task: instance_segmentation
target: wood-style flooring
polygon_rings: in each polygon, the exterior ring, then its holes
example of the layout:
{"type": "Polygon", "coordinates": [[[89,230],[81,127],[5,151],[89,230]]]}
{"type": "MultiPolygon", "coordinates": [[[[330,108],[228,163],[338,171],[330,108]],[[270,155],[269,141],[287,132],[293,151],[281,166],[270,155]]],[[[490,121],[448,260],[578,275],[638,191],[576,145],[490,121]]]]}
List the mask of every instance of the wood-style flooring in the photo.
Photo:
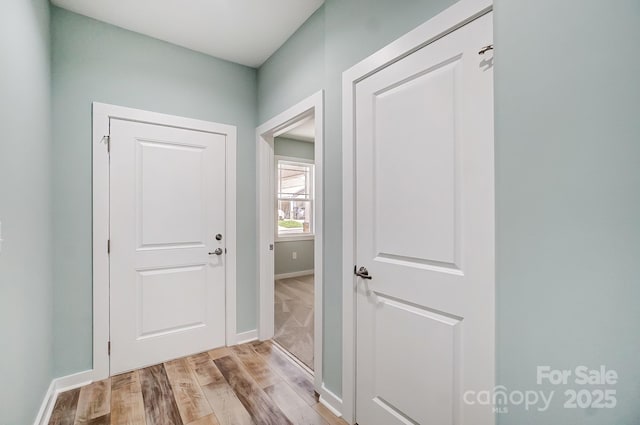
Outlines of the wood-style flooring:
{"type": "Polygon", "coordinates": [[[314,353],[314,274],[300,277],[275,280],[275,333],[273,339],[313,371],[314,353]]]}
{"type": "Polygon", "coordinates": [[[346,425],[344,421],[338,418],[316,400],[311,377],[276,346],[267,341],[244,344],[228,348],[222,348],[171,361],[120,375],[60,394],[56,402],[48,425],[292,425],[346,425]]]}

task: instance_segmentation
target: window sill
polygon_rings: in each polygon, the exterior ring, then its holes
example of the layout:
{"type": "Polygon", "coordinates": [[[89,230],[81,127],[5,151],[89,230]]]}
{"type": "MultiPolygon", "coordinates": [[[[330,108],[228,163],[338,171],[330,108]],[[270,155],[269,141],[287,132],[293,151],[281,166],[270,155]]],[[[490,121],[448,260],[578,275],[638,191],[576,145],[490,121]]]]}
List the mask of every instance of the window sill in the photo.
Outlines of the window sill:
{"type": "Polygon", "coordinates": [[[313,240],[315,239],[315,235],[311,234],[311,235],[307,234],[305,235],[298,235],[278,236],[275,238],[275,242],[299,241],[309,240],[313,240]]]}

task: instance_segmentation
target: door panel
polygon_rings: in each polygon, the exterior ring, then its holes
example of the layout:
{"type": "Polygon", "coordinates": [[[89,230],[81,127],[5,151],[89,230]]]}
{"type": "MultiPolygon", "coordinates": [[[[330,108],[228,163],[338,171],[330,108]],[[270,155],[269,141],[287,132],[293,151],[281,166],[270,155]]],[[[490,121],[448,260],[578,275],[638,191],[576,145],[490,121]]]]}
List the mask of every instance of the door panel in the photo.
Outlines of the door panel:
{"type": "Polygon", "coordinates": [[[374,401],[391,415],[398,414],[421,424],[446,424],[452,422],[452,396],[455,384],[454,380],[459,344],[457,332],[459,319],[436,313],[380,294],[376,294],[375,314],[370,317],[374,322],[375,368],[376,372],[374,401]],[[413,365],[421,365],[417,369],[413,365]]]}
{"type": "MultiPolygon", "coordinates": [[[[456,63],[446,65],[416,76],[373,94],[374,114],[373,118],[374,128],[373,152],[375,165],[376,205],[376,231],[378,254],[405,258],[409,261],[455,263],[455,113],[454,92],[456,84],[456,63]],[[409,170],[412,172],[398,172],[398,170],[409,170]],[[431,99],[440,99],[437,103],[431,99]]],[[[383,86],[392,82],[381,81],[383,86]]]]}
{"type": "Polygon", "coordinates": [[[202,265],[159,269],[151,269],[138,272],[138,294],[137,317],[138,330],[137,339],[152,337],[175,332],[179,332],[196,327],[205,326],[205,305],[199,300],[206,299],[206,268],[202,265]],[[165,308],[163,300],[171,300],[171,308],[165,308]]]}
{"type": "Polygon", "coordinates": [[[150,247],[189,245],[204,245],[206,209],[205,195],[202,191],[206,184],[206,175],[203,169],[204,163],[205,147],[186,146],[162,142],[142,141],[137,143],[138,152],[137,177],[139,183],[141,208],[137,211],[140,232],[140,247],[150,247]],[[180,170],[180,173],[166,173],[167,169],[180,170]]]}
{"type": "Polygon", "coordinates": [[[112,119],[110,124],[111,140],[110,184],[111,188],[110,234],[111,240],[110,273],[111,373],[114,374],[225,345],[225,255],[208,255],[218,247],[224,252],[223,242],[215,239],[217,233],[225,233],[225,136],[221,135],[151,124],[112,119]]]}
{"type": "Polygon", "coordinates": [[[492,65],[477,50],[492,41],[492,17],[489,13],[357,83],[355,95],[356,187],[356,228],[357,264],[368,268],[372,280],[358,279],[356,300],[356,420],[361,425],[422,424],[461,424],[488,425],[495,421],[490,407],[464,404],[462,396],[466,390],[490,390],[494,384],[494,214],[492,65]]]}

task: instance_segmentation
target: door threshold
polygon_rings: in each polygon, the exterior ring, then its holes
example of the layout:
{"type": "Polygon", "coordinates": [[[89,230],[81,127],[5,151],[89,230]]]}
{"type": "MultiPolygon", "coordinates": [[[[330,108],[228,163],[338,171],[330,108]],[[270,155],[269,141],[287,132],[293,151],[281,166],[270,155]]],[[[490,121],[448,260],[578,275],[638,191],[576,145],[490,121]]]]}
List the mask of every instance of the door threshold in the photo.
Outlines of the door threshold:
{"type": "Polygon", "coordinates": [[[274,339],[271,340],[273,346],[280,350],[282,353],[294,363],[300,367],[308,374],[313,378],[314,376],[314,371],[291,353],[283,346],[274,339]]]}

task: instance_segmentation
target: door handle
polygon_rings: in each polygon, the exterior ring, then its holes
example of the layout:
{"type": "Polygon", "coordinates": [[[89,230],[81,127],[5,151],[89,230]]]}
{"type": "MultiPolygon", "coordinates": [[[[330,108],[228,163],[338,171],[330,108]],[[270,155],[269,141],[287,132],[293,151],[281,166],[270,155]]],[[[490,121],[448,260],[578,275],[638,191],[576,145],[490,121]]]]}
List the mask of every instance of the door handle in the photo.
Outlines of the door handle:
{"type": "Polygon", "coordinates": [[[223,251],[222,248],[217,248],[215,251],[207,253],[210,255],[218,255],[218,256],[222,255],[223,251]]]}
{"type": "Polygon", "coordinates": [[[493,44],[489,45],[488,45],[481,48],[478,53],[479,55],[483,55],[489,51],[492,50],[494,50],[494,48],[493,44]]]}
{"type": "Polygon", "coordinates": [[[354,274],[364,279],[367,279],[371,280],[372,278],[372,276],[370,276],[368,271],[365,266],[360,267],[357,271],[356,268],[358,266],[354,266],[354,274]]]}

